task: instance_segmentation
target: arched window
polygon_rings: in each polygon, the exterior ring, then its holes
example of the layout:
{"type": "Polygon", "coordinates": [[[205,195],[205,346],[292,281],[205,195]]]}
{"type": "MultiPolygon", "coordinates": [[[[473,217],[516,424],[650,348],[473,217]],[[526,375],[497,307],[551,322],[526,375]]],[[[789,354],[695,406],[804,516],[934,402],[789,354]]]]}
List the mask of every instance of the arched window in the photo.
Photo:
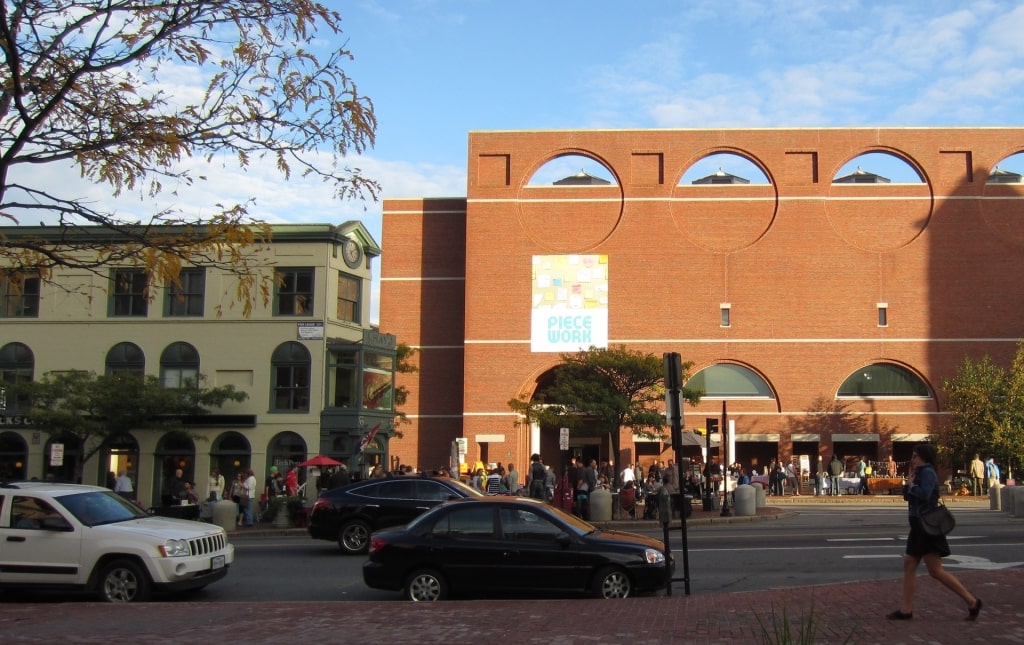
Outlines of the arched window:
{"type": "Polygon", "coordinates": [[[122,342],[113,346],[108,352],[106,359],[106,375],[132,375],[143,376],[145,372],[145,356],[142,350],[135,344],[128,342],[122,342]]]}
{"type": "Polygon", "coordinates": [[[272,384],[271,411],[308,411],[310,404],[310,384],[311,362],[309,351],[299,342],[286,342],[277,347],[272,356],[272,384]]]}
{"type": "Polygon", "coordinates": [[[897,365],[881,363],[877,363],[863,367],[847,377],[839,389],[837,397],[930,397],[931,395],[925,383],[916,375],[906,368],[897,365]]]}
{"type": "Polygon", "coordinates": [[[34,372],[34,356],[31,350],[22,343],[15,342],[4,345],[0,350],[0,410],[4,410],[14,412],[28,407],[28,400],[24,397],[17,397],[7,396],[6,385],[32,381],[34,372]]]}
{"type": "Polygon", "coordinates": [[[161,355],[160,362],[160,374],[162,387],[168,388],[197,387],[198,383],[200,361],[198,351],[191,345],[184,342],[176,342],[167,346],[161,355]]]}
{"type": "Polygon", "coordinates": [[[774,395],[768,384],[757,374],[748,368],[740,365],[728,363],[723,363],[710,366],[702,370],[690,378],[685,385],[688,390],[701,390],[705,391],[704,398],[759,398],[775,399],[774,395]]]}

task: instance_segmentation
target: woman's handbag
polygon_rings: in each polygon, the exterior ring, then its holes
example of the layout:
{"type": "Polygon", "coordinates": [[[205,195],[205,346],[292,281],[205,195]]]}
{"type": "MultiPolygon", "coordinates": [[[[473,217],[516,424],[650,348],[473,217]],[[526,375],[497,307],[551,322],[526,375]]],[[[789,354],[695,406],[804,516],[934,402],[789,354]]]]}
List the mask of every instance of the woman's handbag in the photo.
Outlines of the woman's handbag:
{"type": "Polygon", "coordinates": [[[923,530],[929,535],[934,536],[944,536],[950,533],[955,527],[956,522],[954,517],[947,507],[940,501],[936,506],[920,513],[919,516],[923,530]]]}

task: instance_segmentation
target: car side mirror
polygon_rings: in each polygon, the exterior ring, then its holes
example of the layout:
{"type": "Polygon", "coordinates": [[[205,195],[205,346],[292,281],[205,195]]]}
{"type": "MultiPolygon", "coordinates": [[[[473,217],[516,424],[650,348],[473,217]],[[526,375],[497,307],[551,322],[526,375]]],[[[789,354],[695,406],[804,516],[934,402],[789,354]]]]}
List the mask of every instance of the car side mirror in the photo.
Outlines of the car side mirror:
{"type": "Polygon", "coordinates": [[[567,547],[573,542],[568,534],[564,532],[559,532],[555,537],[556,542],[563,547],[567,547]]]}
{"type": "Polygon", "coordinates": [[[73,531],[73,528],[69,522],[63,518],[59,517],[48,517],[40,519],[40,529],[49,531],[62,532],[69,532],[73,531]]]}

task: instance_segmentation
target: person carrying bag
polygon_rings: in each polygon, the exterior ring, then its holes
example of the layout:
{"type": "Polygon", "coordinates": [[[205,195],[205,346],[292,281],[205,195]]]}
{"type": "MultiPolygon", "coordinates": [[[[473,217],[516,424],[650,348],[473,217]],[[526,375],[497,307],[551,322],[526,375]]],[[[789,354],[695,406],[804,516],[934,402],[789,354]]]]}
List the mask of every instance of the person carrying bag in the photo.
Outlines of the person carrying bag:
{"type": "Polygon", "coordinates": [[[917,583],[917,571],[920,561],[924,561],[929,575],[959,596],[967,604],[968,612],[966,620],[973,621],[977,619],[983,602],[967,590],[957,578],[943,568],[941,558],[949,556],[951,552],[944,531],[937,529],[930,533],[922,520],[923,515],[928,516],[935,508],[946,509],[939,505],[939,482],[935,468],[936,450],[929,444],[918,444],[913,451],[910,464],[911,482],[904,485],[904,498],[908,503],[908,515],[910,527],[903,567],[903,593],[900,608],[886,615],[889,620],[908,620],[913,618],[913,600],[917,583]]]}

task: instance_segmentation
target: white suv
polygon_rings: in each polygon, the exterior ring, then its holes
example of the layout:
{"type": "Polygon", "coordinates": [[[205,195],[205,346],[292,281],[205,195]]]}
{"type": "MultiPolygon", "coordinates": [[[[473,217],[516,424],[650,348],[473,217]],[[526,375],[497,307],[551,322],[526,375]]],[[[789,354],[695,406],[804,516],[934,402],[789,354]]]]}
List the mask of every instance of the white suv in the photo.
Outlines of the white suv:
{"type": "Polygon", "coordinates": [[[194,521],[150,516],[136,505],[107,489],[93,486],[32,482],[0,483],[0,588],[68,588],[92,591],[106,602],[134,602],[147,600],[153,591],[174,591],[201,588],[225,576],[234,558],[234,549],[222,527],[194,521]]]}

